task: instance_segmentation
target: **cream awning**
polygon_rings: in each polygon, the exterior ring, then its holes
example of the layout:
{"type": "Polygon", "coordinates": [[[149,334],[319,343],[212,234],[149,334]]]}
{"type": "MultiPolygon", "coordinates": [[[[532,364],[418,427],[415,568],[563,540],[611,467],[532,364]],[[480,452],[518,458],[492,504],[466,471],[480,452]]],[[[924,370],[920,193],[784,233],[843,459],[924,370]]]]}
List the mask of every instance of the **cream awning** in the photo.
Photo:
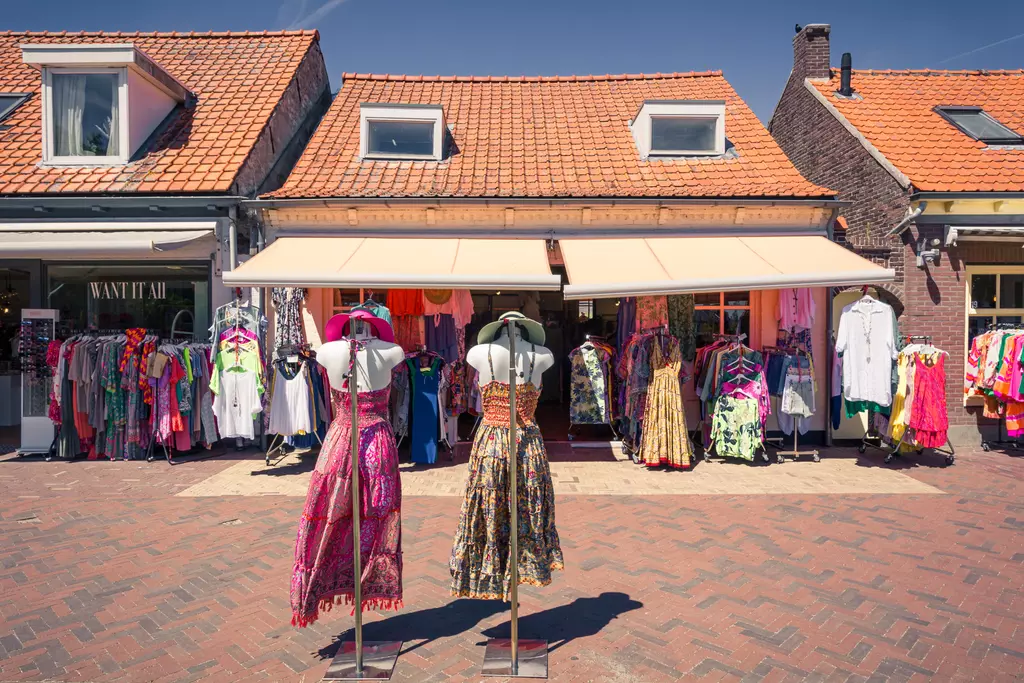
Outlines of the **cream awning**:
{"type": "Polygon", "coordinates": [[[460,288],[526,290],[558,290],[561,286],[560,277],[550,272],[545,240],[540,239],[406,238],[283,236],[233,271],[222,274],[224,283],[230,286],[374,287],[379,288],[460,288]]]}
{"type": "Polygon", "coordinates": [[[212,235],[212,230],[199,230],[137,231],[123,230],[112,232],[93,231],[89,232],[55,231],[11,232],[0,230],[0,258],[27,258],[50,259],[85,258],[118,258],[151,255],[180,248],[212,235]]]}
{"type": "Polygon", "coordinates": [[[564,289],[566,299],[578,299],[793,287],[846,286],[891,282],[895,280],[895,271],[878,266],[821,236],[726,237],[675,237],[563,239],[559,242],[570,283],[564,289]]]}

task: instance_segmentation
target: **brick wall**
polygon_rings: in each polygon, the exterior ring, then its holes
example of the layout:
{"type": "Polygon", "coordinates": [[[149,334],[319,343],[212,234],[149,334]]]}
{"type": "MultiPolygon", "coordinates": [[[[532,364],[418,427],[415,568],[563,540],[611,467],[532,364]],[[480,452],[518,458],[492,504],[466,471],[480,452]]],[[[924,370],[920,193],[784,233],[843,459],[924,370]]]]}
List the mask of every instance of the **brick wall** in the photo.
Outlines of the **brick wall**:
{"type": "Polygon", "coordinates": [[[874,262],[897,271],[897,285],[885,287],[902,300],[903,260],[899,242],[885,237],[889,230],[903,219],[909,206],[908,193],[894,179],[805,87],[804,78],[829,77],[829,69],[820,69],[822,56],[828,65],[828,32],[818,31],[810,42],[804,35],[814,27],[808,27],[794,38],[794,68],[769,126],[770,132],[799,171],[810,181],[837,191],[839,199],[854,203],[840,212],[847,222],[846,241],[856,252],[874,262]]]}

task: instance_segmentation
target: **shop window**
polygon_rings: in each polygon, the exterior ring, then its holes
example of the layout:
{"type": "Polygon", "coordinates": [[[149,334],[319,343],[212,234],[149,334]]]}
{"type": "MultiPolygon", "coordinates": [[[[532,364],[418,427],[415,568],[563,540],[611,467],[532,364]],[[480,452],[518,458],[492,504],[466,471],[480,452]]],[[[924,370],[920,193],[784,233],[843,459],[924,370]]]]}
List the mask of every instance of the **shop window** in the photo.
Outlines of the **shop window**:
{"type": "Polygon", "coordinates": [[[210,304],[209,268],[205,265],[123,266],[77,266],[52,265],[47,268],[47,307],[59,310],[61,323],[69,326],[72,331],[118,332],[131,328],[144,328],[164,338],[170,338],[173,330],[176,338],[207,340],[209,336],[210,304]]]}
{"type": "Polygon", "coordinates": [[[583,321],[594,319],[595,309],[595,304],[594,300],[581,300],[577,302],[578,310],[578,320],[582,322],[583,321]]]}
{"type": "Polygon", "coordinates": [[[694,317],[695,339],[697,348],[710,344],[718,334],[746,334],[749,340],[751,320],[751,298],[749,290],[744,292],[712,293],[694,294],[694,317]]]}
{"type": "Polygon", "coordinates": [[[990,324],[1018,325],[1024,322],[1024,267],[1016,266],[969,266],[967,299],[968,310],[967,333],[967,346],[974,337],[986,330],[990,324]]]}
{"type": "Polygon", "coordinates": [[[341,288],[333,290],[333,294],[331,310],[332,315],[347,312],[371,298],[378,303],[384,305],[387,299],[387,290],[372,290],[368,288],[341,288]]]}

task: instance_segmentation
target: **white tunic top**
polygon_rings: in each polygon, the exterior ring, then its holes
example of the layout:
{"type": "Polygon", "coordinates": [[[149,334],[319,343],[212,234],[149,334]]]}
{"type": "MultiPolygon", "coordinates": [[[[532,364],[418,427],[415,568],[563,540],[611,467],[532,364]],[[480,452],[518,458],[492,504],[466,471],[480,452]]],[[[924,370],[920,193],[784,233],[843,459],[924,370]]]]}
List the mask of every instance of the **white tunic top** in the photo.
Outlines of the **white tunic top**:
{"type": "Polygon", "coordinates": [[[843,395],[847,401],[871,401],[883,407],[892,404],[891,383],[892,363],[898,356],[895,340],[894,315],[891,306],[866,296],[856,302],[845,307],[842,312],[836,342],[836,351],[842,355],[843,395]]]}
{"type": "Polygon", "coordinates": [[[293,436],[312,432],[309,413],[310,391],[307,376],[307,365],[303,363],[295,376],[289,379],[284,374],[280,366],[276,367],[268,428],[270,432],[285,436],[293,436]]]}

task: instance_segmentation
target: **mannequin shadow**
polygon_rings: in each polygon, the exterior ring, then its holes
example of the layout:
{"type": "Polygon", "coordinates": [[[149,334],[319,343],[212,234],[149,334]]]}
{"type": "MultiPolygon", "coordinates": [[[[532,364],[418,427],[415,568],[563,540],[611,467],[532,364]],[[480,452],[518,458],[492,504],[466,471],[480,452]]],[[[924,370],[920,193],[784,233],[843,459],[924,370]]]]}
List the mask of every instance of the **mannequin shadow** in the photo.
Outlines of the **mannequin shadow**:
{"type": "MultiPolygon", "coordinates": [[[[571,603],[540,612],[521,616],[519,620],[519,631],[521,639],[538,639],[547,640],[549,644],[548,651],[553,651],[576,639],[595,635],[624,613],[642,608],[642,603],[621,592],[606,592],[594,598],[578,598],[571,603]]],[[[482,632],[487,638],[510,638],[511,622],[506,622],[482,632]]]]}
{"type": "MultiPolygon", "coordinates": [[[[508,609],[508,604],[500,601],[465,599],[458,599],[443,606],[400,614],[378,621],[363,624],[363,641],[403,641],[403,648],[400,654],[404,655],[439,639],[457,636],[471,630],[480,622],[508,609]]],[[[321,649],[318,653],[321,659],[332,659],[337,653],[343,640],[354,640],[354,629],[348,629],[339,635],[331,645],[321,649]]]]}

